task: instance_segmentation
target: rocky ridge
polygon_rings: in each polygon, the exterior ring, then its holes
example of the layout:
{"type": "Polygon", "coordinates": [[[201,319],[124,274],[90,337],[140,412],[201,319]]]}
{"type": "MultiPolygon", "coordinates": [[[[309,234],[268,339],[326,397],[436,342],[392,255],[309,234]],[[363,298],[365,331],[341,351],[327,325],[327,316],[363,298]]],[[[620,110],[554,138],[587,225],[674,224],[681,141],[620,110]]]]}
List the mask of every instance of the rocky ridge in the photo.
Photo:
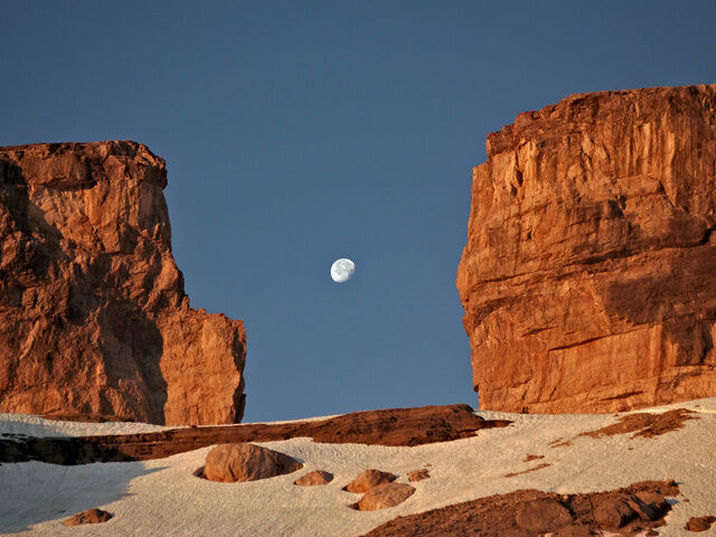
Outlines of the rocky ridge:
{"type": "Polygon", "coordinates": [[[140,143],[125,141],[44,144],[0,147],[0,412],[104,416],[161,424],[199,424],[240,422],[243,410],[243,377],[246,337],[242,322],[191,308],[184,290],[183,278],[172,257],[170,224],[163,192],[167,182],[165,162],[140,143]]]}
{"type": "Polygon", "coordinates": [[[186,427],[155,432],[74,437],[50,437],[0,436],[0,463],[36,460],[49,463],[67,465],[87,464],[97,462],[142,461],[162,458],[216,444],[276,441],[308,436],[318,443],[349,443],[388,446],[415,446],[471,438],[482,430],[507,427],[513,422],[506,420],[488,420],[474,414],[472,408],[467,405],[449,405],[364,411],[318,420],[268,424],[241,424],[229,426],[186,427]]]}
{"type": "Polygon", "coordinates": [[[659,88],[574,95],[541,110],[518,114],[515,123],[487,136],[488,161],[474,169],[468,238],[458,270],[457,285],[465,311],[464,324],[471,343],[474,386],[483,409],[548,413],[571,412],[610,412],[716,395],[716,233],[716,84],[685,87],[659,88]]]}
{"type": "Polygon", "coordinates": [[[594,535],[628,536],[633,535],[659,535],[654,529],[665,525],[664,517],[672,509],[666,498],[679,495],[679,488],[674,480],[638,482],[619,489],[598,492],[562,495],[534,490],[520,490],[504,494],[499,494],[394,519],[370,531],[363,537],[405,537],[417,535],[430,535],[436,537],[445,537],[457,535],[478,535],[486,537],[497,537],[508,535],[519,537],[541,537],[549,534],[555,537],[588,537],[594,535]]]}

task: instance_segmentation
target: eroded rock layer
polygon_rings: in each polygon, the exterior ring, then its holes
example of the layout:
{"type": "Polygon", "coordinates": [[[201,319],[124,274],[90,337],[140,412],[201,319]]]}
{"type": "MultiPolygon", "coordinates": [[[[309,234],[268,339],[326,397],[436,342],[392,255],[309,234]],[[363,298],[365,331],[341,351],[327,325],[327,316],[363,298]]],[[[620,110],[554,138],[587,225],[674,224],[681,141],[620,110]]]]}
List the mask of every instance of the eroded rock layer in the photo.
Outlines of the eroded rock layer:
{"type": "Polygon", "coordinates": [[[458,270],[457,285],[465,311],[464,324],[471,343],[474,385],[482,408],[534,412],[608,412],[716,395],[716,223],[716,84],[673,88],[658,88],[575,95],[539,111],[519,114],[513,124],[487,136],[488,161],[473,170],[472,202],[467,242],[458,270]]]}
{"type": "Polygon", "coordinates": [[[192,309],[184,291],[183,278],[172,257],[167,206],[162,192],[167,183],[164,160],[152,154],[146,146],[126,140],[96,143],[41,144],[0,148],[0,412],[113,416],[147,422],[173,424],[231,423],[240,421],[243,408],[243,372],[246,337],[242,322],[192,309]]]}
{"type": "Polygon", "coordinates": [[[103,435],[73,438],[12,436],[0,437],[0,463],[24,462],[32,460],[66,465],[158,459],[216,444],[243,442],[268,442],[308,436],[318,443],[349,443],[388,446],[414,446],[470,438],[481,430],[509,426],[512,422],[505,420],[488,420],[476,415],[468,405],[449,405],[377,410],[358,412],[317,420],[262,424],[244,424],[228,426],[180,428],[148,433],[103,435]]]}
{"type": "Polygon", "coordinates": [[[400,516],[377,527],[362,537],[410,537],[418,535],[428,535],[432,537],[474,536],[489,537],[541,537],[548,535],[555,537],[589,537],[595,535],[625,536],[648,535],[658,535],[655,529],[666,525],[665,516],[672,510],[670,500],[680,494],[679,485],[673,480],[663,481],[646,481],[634,483],[626,487],[602,492],[589,492],[574,494],[559,494],[531,489],[523,489],[503,494],[498,494],[406,516],[400,516]]]}

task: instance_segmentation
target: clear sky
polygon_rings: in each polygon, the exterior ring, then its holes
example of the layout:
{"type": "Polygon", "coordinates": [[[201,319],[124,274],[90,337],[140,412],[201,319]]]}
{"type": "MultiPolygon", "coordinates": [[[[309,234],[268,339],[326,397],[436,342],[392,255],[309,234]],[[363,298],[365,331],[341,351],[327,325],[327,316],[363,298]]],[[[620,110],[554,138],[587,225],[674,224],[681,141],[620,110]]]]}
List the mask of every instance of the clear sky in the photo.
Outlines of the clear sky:
{"type": "Polygon", "coordinates": [[[716,3],[712,1],[368,1],[80,1],[0,0],[0,145],[63,141],[138,140],[167,160],[169,183],[167,190],[175,256],[193,306],[243,319],[248,333],[246,421],[295,418],[377,408],[465,402],[477,407],[477,396],[472,390],[469,345],[461,323],[463,313],[455,286],[456,269],[465,240],[470,201],[471,167],[485,160],[485,135],[509,123],[521,111],[543,107],[575,92],[716,82],[716,3]],[[337,257],[351,257],[358,267],[353,280],[335,285],[328,272],[337,257]]]}

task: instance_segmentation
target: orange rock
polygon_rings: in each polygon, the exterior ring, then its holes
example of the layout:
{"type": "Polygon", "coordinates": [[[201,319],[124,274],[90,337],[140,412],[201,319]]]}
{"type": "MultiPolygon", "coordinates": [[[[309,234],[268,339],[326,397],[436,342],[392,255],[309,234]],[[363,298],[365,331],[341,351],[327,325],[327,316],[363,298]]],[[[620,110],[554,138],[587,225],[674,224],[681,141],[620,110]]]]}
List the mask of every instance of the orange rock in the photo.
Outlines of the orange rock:
{"type": "Polygon", "coordinates": [[[530,502],[524,502],[517,507],[515,518],[518,526],[532,532],[543,533],[552,532],[569,525],[572,524],[573,520],[568,509],[554,499],[548,498],[534,500],[530,502]]]}
{"type": "Polygon", "coordinates": [[[223,444],[211,450],[207,456],[203,475],[207,480],[222,482],[238,482],[253,481],[290,473],[301,469],[303,465],[288,455],[266,448],[248,443],[235,443],[233,444],[223,444]]]}
{"type": "Polygon", "coordinates": [[[294,481],[294,484],[300,486],[310,486],[325,485],[333,480],[333,476],[331,473],[321,470],[317,470],[308,473],[294,481]]]}
{"type": "MultiPolygon", "coordinates": [[[[589,526],[583,525],[571,525],[560,529],[555,532],[553,532],[551,537],[592,537],[594,534],[589,526]]],[[[649,535],[648,531],[646,535],[649,535]]]]}
{"type": "Polygon", "coordinates": [[[109,416],[152,423],[181,424],[231,423],[240,421],[243,409],[243,372],[246,336],[242,322],[192,309],[184,291],[183,278],[172,257],[167,206],[162,192],[167,183],[165,163],[145,146],[128,140],[94,143],[41,144],[0,148],[0,412],[109,416]]]}
{"type": "Polygon", "coordinates": [[[114,516],[108,512],[95,508],[94,508],[75,514],[74,516],[64,520],[62,524],[66,526],[74,526],[86,524],[93,524],[106,522],[114,516]]]}
{"type": "Polygon", "coordinates": [[[457,535],[478,535],[482,537],[490,537],[551,535],[555,537],[584,537],[609,534],[594,517],[594,504],[616,508],[620,503],[635,495],[666,507],[657,520],[641,520],[634,512],[631,520],[617,529],[619,535],[656,535],[655,529],[665,525],[664,515],[671,509],[665,498],[679,496],[679,489],[674,480],[664,481],[649,481],[634,483],[627,487],[608,491],[560,495],[528,489],[493,495],[409,515],[396,517],[367,533],[365,537],[429,536],[434,537],[453,537],[457,535]]]}
{"type": "Polygon", "coordinates": [[[687,530],[693,532],[700,532],[709,530],[714,522],[716,522],[716,516],[704,516],[702,517],[692,517],[689,519],[684,527],[687,530]]]}
{"type": "Polygon", "coordinates": [[[415,488],[407,484],[391,482],[375,486],[368,491],[355,506],[356,510],[367,511],[371,511],[393,507],[403,502],[415,492],[415,488]]]}
{"type": "Polygon", "coordinates": [[[458,270],[457,285],[465,311],[464,326],[471,343],[474,386],[482,408],[518,412],[609,412],[716,395],[716,277],[716,85],[658,88],[575,95],[539,111],[518,116],[517,122],[487,136],[488,161],[473,170],[472,202],[467,241],[458,270]]]}
{"type": "Polygon", "coordinates": [[[601,527],[613,529],[620,528],[634,519],[639,515],[630,505],[627,498],[613,497],[608,496],[603,498],[599,498],[594,502],[593,513],[594,519],[601,527]]]}
{"type": "Polygon", "coordinates": [[[430,472],[426,469],[417,469],[408,472],[408,481],[412,482],[424,480],[430,478],[430,472]]]}
{"type": "Polygon", "coordinates": [[[360,474],[350,483],[344,488],[347,492],[360,493],[366,492],[379,485],[391,482],[395,480],[397,476],[393,474],[374,469],[367,469],[360,474]]]}

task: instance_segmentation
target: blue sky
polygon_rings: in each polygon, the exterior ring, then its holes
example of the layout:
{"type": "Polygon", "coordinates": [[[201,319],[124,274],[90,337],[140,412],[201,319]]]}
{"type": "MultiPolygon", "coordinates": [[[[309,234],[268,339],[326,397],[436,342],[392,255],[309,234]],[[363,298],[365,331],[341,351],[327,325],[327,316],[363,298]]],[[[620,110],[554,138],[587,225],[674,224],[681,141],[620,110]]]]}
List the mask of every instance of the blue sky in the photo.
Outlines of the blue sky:
{"type": "Polygon", "coordinates": [[[454,283],[469,215],[471,168],[484,160],[486,134],[512,122],[517,113],[551,104],[574,92],[716,82],[716,1],[602,1],[328,1],[144,2],[3,0],[0,21],[0,145],[55,141],[138,140],[168,161],[169,185],[165,192],[169,204],[175,256],[193,306],[243,319],[248,333],[246,421],[286,419],[375,408],[464,402],[478,406],[471,382],[469,346],[460,321],[463,313],[454,283]],[[337,285],[328,277],[331,261],[344,256],[356,260],[357,274],[348,284],[337,285]]]}

